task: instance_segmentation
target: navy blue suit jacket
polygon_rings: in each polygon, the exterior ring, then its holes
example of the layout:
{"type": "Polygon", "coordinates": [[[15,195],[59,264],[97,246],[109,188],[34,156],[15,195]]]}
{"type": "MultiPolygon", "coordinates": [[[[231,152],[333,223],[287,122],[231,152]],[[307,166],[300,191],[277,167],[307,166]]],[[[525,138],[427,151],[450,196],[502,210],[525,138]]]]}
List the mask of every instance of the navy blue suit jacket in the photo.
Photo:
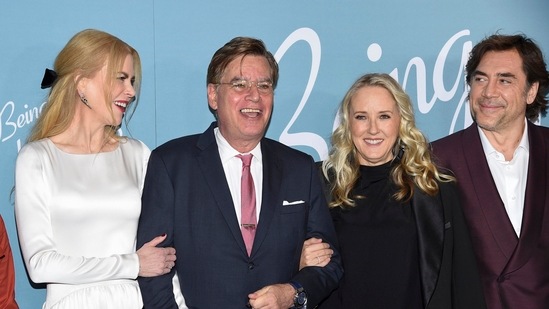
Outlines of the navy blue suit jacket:
{"type": "Polygon", "coordinates": [[[176,308],[172,291],[172,281],[173,271],[177,271],[182,291],[189,308],[210,308],[239,309],[246,308],[248,294],[268,285],[296,281],[302,284],[308,295],[309,308],[313,308],[336,287],[342,274],[340,258],[336,249],[330,264],[323,268],[307,267],[298,272],[302,243],[309,237],[319,237],[337,249],[336,236],[313,159],[308,155],[266,138],[260,140],[263,159],[263,192],[261,210],[251,256],[248,257],[235,212],[233,203],[220,158],[213,130],[217,124],[213,123],[204,133],[172,140],[154,150],[151,154],[142,198],[143,206],[138,233],[138,247],[158,235],[165,233],[169,236],[162,246],[174,246],[177,251],[177,262],[171,273],[153,278],[139,278],[145,308],[176,308]],[[283,205],[283,202],[305,201],[294,205],[283,205]]]}

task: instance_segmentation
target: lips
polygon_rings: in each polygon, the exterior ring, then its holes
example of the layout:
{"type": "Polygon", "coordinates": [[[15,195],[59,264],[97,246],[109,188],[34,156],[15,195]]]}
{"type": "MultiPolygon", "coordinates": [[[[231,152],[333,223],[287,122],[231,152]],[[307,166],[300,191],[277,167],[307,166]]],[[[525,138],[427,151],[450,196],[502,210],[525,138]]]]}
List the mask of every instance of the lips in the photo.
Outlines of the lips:
{"type": "Polygon", "coordinates": [[[505,104],[502,102],[498,100],[488,99],[482,99],[478,100],[478,105],[482,108],[499,108],[504,106],[505,104]]]}
{"type": "Polygon", "coordinates": [[[381,139],[364,139],[364,140],[367,144],[374,145],[380,144],[383,140],[381,139]]]}
{"type": "Polygon", "coordinates": [[[480,103],[480,106],[484,108],[495,108],[502,107],[502,105],[501,104],[485,103],[480,103]]]}
{"type": "Polygon", "coordinates": [[[262,114],[262,111],[258,109],[248,108],[244,108],[240,110],[241,113],[246,115],[246,116],[254,118],[255,117],[257,117],[262,114]]]}
{"type": "Polygon", "coordinates": [[[128,105],[128,102],[126,101],[115,101],[114,104],[119,107],[122,112],[124,113],[128,105]]]}

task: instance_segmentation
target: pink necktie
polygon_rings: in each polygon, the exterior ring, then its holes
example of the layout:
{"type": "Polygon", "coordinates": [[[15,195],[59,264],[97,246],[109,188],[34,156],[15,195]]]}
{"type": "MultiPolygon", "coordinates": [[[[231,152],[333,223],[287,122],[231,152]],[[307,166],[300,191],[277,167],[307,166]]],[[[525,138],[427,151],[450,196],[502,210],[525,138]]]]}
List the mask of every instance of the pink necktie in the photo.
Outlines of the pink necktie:
{"type": "Polygon", "coordinates": [[[256,200],[253,179],[250,170],[250,166],[252,157],[252,153],[247,155],[237,155],[242,161],[241,193],[241,230],[248,254],[250,257],[255,235],[257,221],[256,214],[256,200]]]}

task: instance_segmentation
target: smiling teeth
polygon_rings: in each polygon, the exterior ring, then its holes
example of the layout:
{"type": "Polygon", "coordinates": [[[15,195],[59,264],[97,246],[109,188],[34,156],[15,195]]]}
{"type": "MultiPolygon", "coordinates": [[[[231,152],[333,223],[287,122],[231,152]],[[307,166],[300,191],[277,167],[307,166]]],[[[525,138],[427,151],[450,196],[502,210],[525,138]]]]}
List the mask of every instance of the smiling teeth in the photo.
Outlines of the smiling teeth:
{"type": "Polygon", "coordinates": [[[241,109],[241,112],[244,113],[261,113],[261,111],[257,109],[245,108],[246,109],[241,109]]]}
{"type": "Polygon", "coordinates": [[[127,107],[127,103],[126,103],[115,101],[114,104],[121,107],[125,108],[127,107]]]}
{"type": "Polygon", "coordinates": [[[368,139],[364,141],[369,144],[378,144],[382,142],[382,140],[380,139],[372,140],[368,139]]]}

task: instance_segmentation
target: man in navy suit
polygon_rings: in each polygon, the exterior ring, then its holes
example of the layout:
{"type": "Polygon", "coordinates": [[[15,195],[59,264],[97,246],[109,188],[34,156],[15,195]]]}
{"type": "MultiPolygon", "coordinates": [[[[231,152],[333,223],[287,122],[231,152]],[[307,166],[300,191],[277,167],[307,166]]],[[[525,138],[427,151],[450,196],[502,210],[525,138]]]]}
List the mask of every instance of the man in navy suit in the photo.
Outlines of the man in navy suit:
{"type": "Polygon", "coordinates": [[[455,174],[463,199],[463,210],[469,227],[482,281],[487,304],[489,309],[549,309],[549,129],[531,123],[546,113],[549,88],[549,73],[541,51],[532,40],[523,35],[492,35],[479,43],[472,50],[466,68],[466,81],[470,87],[469,102],[474,123],[468,128],[433,143],[433,151],[440,165],[449,169],[455,174]]]}
{"type": "Polygon", "coordinates": [[[215,53],[209,65],[207,76],[207,94],[209,107],[217,119],[204,133],[172,140],[154,150],[151,155],[143,192],[143,205],[138,234],[138,247],[153,235],[167,234],[167,241],[162,245],[177,248],[177,262],[171,273],[154,278],[139,278],[145,308],[177,308],[172,287],[175,271],[188,308],[313,308],[336,287],[343,272],[337,250],[330,251],[334,255],[318,256],[318,262],[331,259],[326,267],[306,267],[299,271],[301,249],[305,240],[313,237],[322,239],[336,250],[336,236],[312,157],[264,137],[271,115],[275,88],[278,80],[278,66],[273,56],[260,40],[238,36],[226,44],[215,53]],[[241,193],[242,162],[238,155],[252,154],[250,169],[254,184],[256,213],[253,223],[245,223],[241,215],[241,193]],[[251,229],[255,236],[247,248],[243,235],[244,229],[251,229]]]}

